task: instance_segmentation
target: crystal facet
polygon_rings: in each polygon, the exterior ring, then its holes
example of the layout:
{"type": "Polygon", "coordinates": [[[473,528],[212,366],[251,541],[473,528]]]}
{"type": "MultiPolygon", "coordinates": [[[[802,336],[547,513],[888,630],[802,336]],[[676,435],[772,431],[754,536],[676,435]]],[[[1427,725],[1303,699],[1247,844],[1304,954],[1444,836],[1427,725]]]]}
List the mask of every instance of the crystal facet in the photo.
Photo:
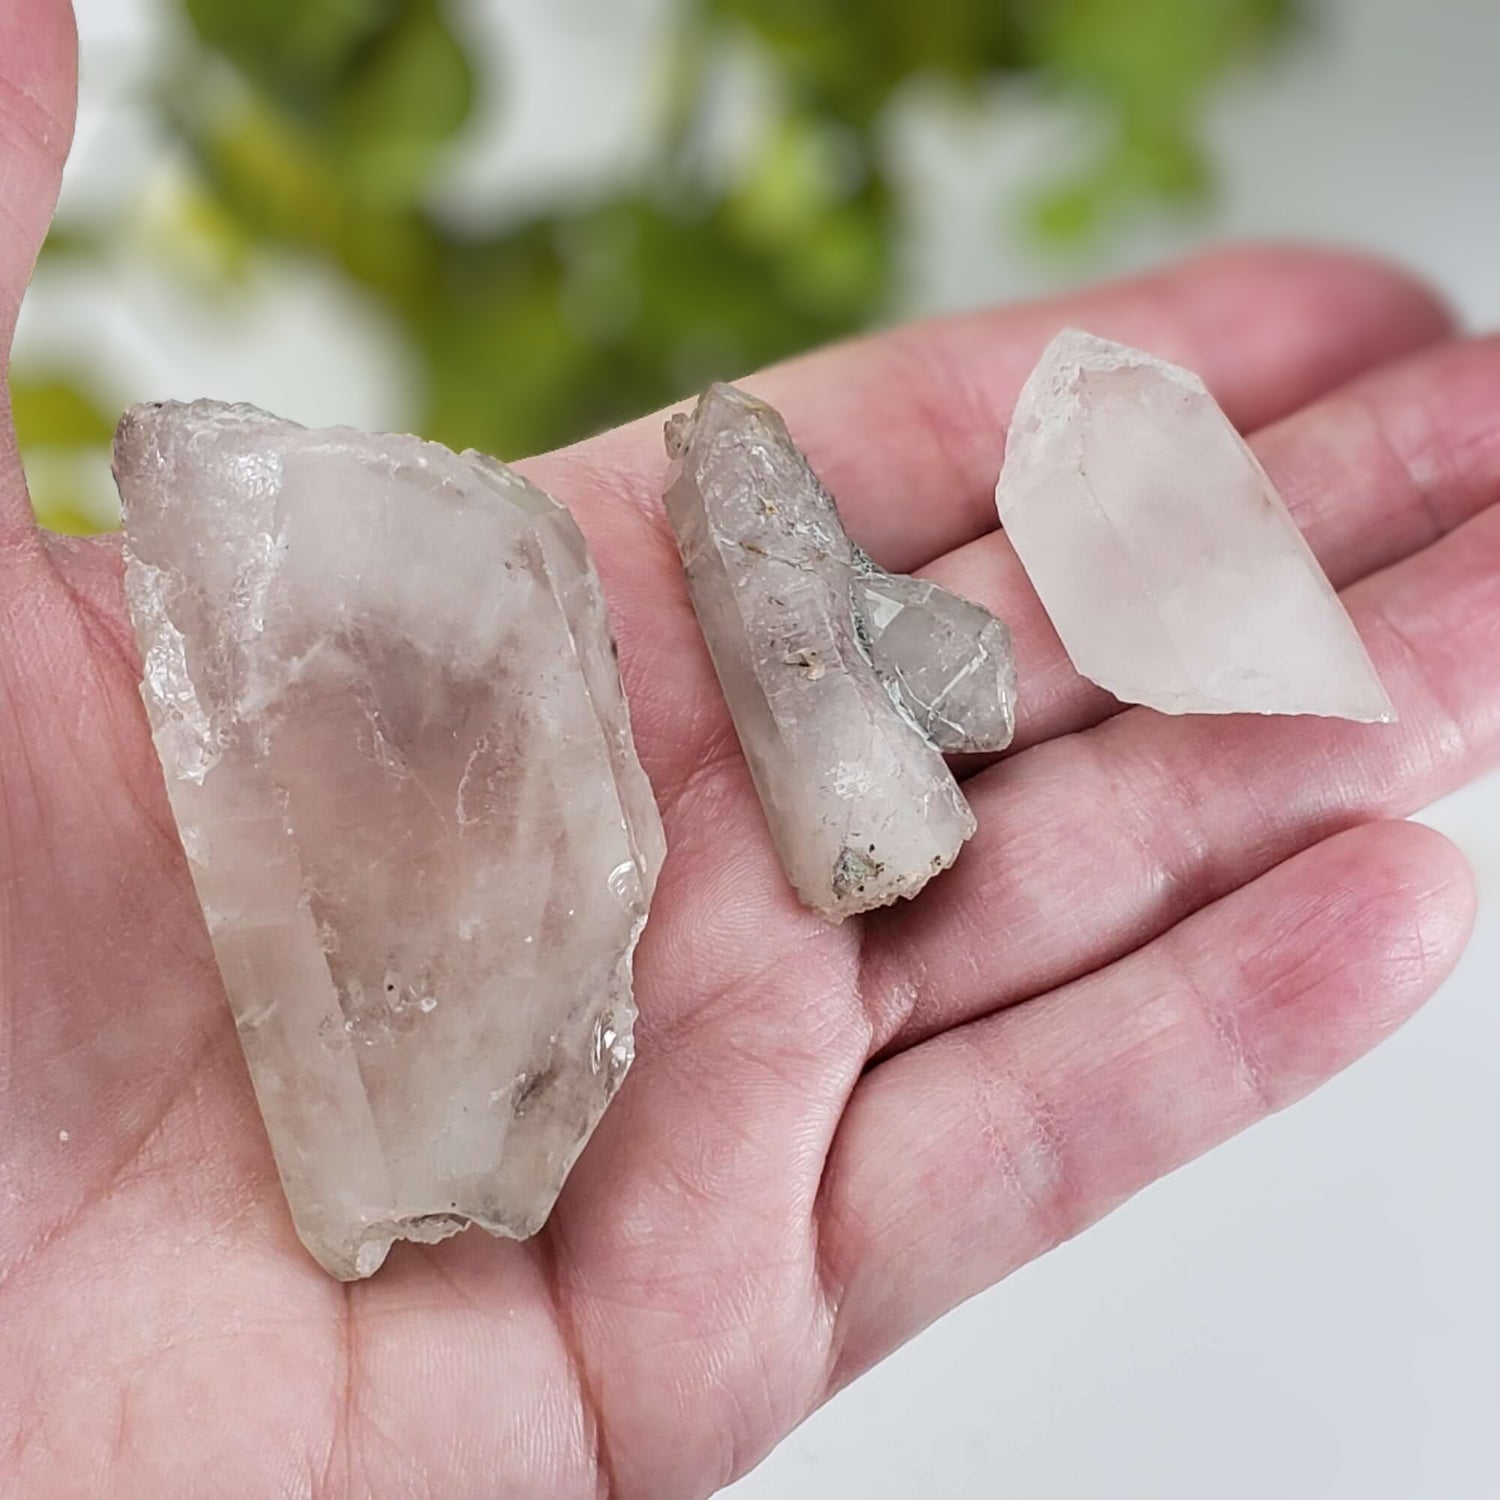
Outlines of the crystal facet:
{"type": "Polygon", "coordinates": [[[1001,520],[1076,669],[1120,698],[1166,712],[1319,714],[1375,722],[1394,718],[1392,707],[1349,617],[1261,465],[1196,376],[1141,352],[1070,329],[1051,343],[1021,394],[1012,423],[997,499],[1001,520]]]}
{"type": "Polygon", "coordinates": [[[976,824],[933,739],[952,749],[1009,739],[1014,687],[1006,633],[987,613],[931,585],[882,573],[851,544],[834,505],[771,407],[731,387],[715,386],[692,414],[668,424],[668,449],[674,460],[665,499],[697,612],[783,865],[804,902],[836,920],[913,895],[938,871],[951,864],[976,824]]]}
{"type": "Polygon", "coordinates": [[[664,850],[659,816],[633,747],[601,591],[581,536],[568,513],[503,465],[408,438],[307,430],[247,408],[204,403],[133,408],[116,435],[115,468],[125,508],[127,593],[146,668],[142,688],[167,786],[297,1230],[319,1263],[340,1279],[370,1275],[396,1239],[435,1241],[472,1223],[519,1238],[536,1232],[633,1056],[632,959],[664,850]]]}
{"type": "Polygon", "coordinates": [[[1008,627],[988,611],[925,579],[887,573],[862,558],[853,581],[853,601],[862,642],[879,677],[932,744],[947,753],[1000,751],[1010,743],[1015,729],[1016,672],[1008,627]]]}

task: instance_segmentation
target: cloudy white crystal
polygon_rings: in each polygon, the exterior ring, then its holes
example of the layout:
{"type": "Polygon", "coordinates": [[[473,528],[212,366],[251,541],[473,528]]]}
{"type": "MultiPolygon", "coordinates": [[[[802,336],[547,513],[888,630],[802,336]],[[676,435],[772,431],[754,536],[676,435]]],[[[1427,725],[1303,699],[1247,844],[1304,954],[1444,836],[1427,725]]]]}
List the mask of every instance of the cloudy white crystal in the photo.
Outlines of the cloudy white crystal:
{"type": "Polygon", "coordinates": [[[1390,720],[1395,714],[1353,624],[1262,466],[1196,375],[1134,349],[1069,329],[1050,345],[1027,383],[1014,413],[997,498],[1003,526],[1077,670],[1122,699],[1171,713],[1317,714],[1367,721],[1390,720]]]}
{"type": "Polygon", "coordinates": [[[663,853],[660,819],[634,751],[601,592],[579,532],[566,512],[503,465],[408,438],[308,431],[250,408],[201,403],[134,408],[122,421],[114,455],[126,522],[127,594],[145,662],[143,691],[168,790],[298,1233],[322,1266],[344,1280],[372,1274],[396,1238],[433,1242],[470,1224],[518,1238],[538,1228],[632,1058],[631,964],[663,853]]]}

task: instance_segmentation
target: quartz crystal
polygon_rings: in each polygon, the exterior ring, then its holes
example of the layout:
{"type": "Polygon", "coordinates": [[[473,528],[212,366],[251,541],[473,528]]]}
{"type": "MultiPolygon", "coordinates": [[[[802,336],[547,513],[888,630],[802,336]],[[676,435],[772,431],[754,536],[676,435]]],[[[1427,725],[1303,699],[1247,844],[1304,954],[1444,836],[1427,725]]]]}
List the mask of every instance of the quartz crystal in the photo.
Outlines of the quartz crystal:
{"type": "Polygon", "coordinates": [[[792,884],[807,904],[836,920],[913,895],[938,871],[951,864],[976,824],[938,748],[999,748],[1009,739],[1014,717],[1014,677],[1006,629],[984,611],[928,583],[884,574],[849,541],[836,508],[771,407],[729,386],[715,386],[693,412],[668,424],[668,448],[673,460],[665,498],[696,610],[779,854],[792,884]]]}
{"type": "Polygon", "coordinates": [[[600,586],[569,514],[502,464],[407,438],[303,429],[250,408],[201,403],[134,408],[116,435],[115,469],[125,509],[127,593],[144,660],[143,692],[169,794],[298,1234],[322,1266],[344,1280],[370,1275],[397,1238],[434,1242],[472,1223],[513,1238],[535,1233],[632,1059],[631,963],[663,853],[661,823],[633,747],[600,586]]]}
{"type": "Polygon", "coordinates": [[[853,581],[853,600],[858,632],[878,676],[928,739],[945,752],[992,752],[1005,748],[1013,738],[1015,723],[1016,673],[1009,629],[988,611],[927,580],[883,572],[862,556],[853,581]]]}
{"type": "Polygon", "coordinates": [[[1071,329],[1052,342],[1022,392],[1012,422],[997,498],[1001,521],[1076,669],[1121,699],[1171,713],[1270,713],[1338,716],[1363,721],[1390,720],[1395,714],[1353,625],[1262,466],[1195,375],[1141,352],[1071,329]]]}

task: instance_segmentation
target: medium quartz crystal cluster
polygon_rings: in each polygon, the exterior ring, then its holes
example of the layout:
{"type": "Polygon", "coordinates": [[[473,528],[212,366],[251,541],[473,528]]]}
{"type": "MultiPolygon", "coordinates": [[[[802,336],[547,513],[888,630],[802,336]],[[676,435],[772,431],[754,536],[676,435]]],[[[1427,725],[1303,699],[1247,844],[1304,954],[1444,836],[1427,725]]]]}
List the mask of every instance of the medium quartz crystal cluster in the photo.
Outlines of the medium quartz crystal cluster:
{"type": "Polygon", "coordinates": [[[928,582],[886,574],[849,541],[835,506],[770,406],[732,387],[715,385],[692,413],[668,424],[671,465],[665,499],[694,604],[778,851],[793,886],[808,905],[837,920],[913,895],[952,861],[975,829],[974,818],[940,751],[1004,748],[1013,733],[1015,680],[1007,629],[985,611],[928,582]]]}
{"type": "Polygon", "coordinates": [[[632,1059],[632,959],[664,852],[660,821],[632,742],[600,586],[578,530],[565,510],[499,463],[406,438],[306,430],[249,408],[202,403],[134,408],[123,418],[114,459],[125,511],[128,597],[145,662],[143,691],[170,797],[298,1233],[319,1263],[340,1279],[369,1276],[396,1239],[436,1241],[470,1224],[515,1238],[535,1233],[632,1059]]]}
{"type": "Polygon", "coordinates": [[[1196,375],[1133,349],[1069,329],[1052,342],[1024,389],[1013,417],[998,498],[1000,518],[1076,669],[1120,698],[1171,713],[1261,713],[1330,715],[1365,721],[1390,720],[1394,712],[1353,624],[1263,468],[1196,375]]]}

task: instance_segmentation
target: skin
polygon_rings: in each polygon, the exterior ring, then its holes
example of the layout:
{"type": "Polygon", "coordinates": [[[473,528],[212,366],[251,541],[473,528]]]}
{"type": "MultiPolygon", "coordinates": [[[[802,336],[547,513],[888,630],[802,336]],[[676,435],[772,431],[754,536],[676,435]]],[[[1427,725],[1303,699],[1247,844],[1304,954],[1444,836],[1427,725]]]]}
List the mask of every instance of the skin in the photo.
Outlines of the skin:
{"type": "MultiPolygon", "coordinates": [[[[0,1448],[0,1488],[31,1496],[701,1496],[746,1470],[827,1397],[945,1311],[1086,1226],[1149,1182],[1306,1093],[1373,1046],[1434,993],[1466,942],[1474,897],[1462,858],[1436,834],[1396,820],[1487,767],[1500,735],[1500,344],[1459,341],[1432,295],[1395,270],[1327,251],[1235,250],[1080,297],[915,327],[802,359],[748,383],[780,408],[843,504],[853,535],[888,567],[919,568],[1001,611],[1015,626],[1024,694],[1017,747],[996,763],[964,767],[982,829],[956,868],[913,904],[834,929],[797,906],[777,868],[656,501],[665,465],[659,417],[530,464],[530,473],[573,507],[598,556],[617,623],[640,751],[662,805],[672,849],[639,960],[639,1062],[539,1237],[521,1246],[470,1234],[435,1248],[398,1247],[375,1280],[345,1288],[320,1273],[294,1240],[169,814],[138,696],[115,542],[45,538],[34,529],[5,404],[0,430],[0,1448]],[[1120,706],[1073,675],[995,523],[991,495],[1011,403],[1043,343],[1064,322],[1129,341],[1199,369],[1256,446],[1358,621],[1402,715],[1394,728],[1302,720],[1170,719],[1120,706]]],[[[75,35],[64,0],[19,0],[0,9],[0,350],[49,219],[73,120],[75,35]]]]}

